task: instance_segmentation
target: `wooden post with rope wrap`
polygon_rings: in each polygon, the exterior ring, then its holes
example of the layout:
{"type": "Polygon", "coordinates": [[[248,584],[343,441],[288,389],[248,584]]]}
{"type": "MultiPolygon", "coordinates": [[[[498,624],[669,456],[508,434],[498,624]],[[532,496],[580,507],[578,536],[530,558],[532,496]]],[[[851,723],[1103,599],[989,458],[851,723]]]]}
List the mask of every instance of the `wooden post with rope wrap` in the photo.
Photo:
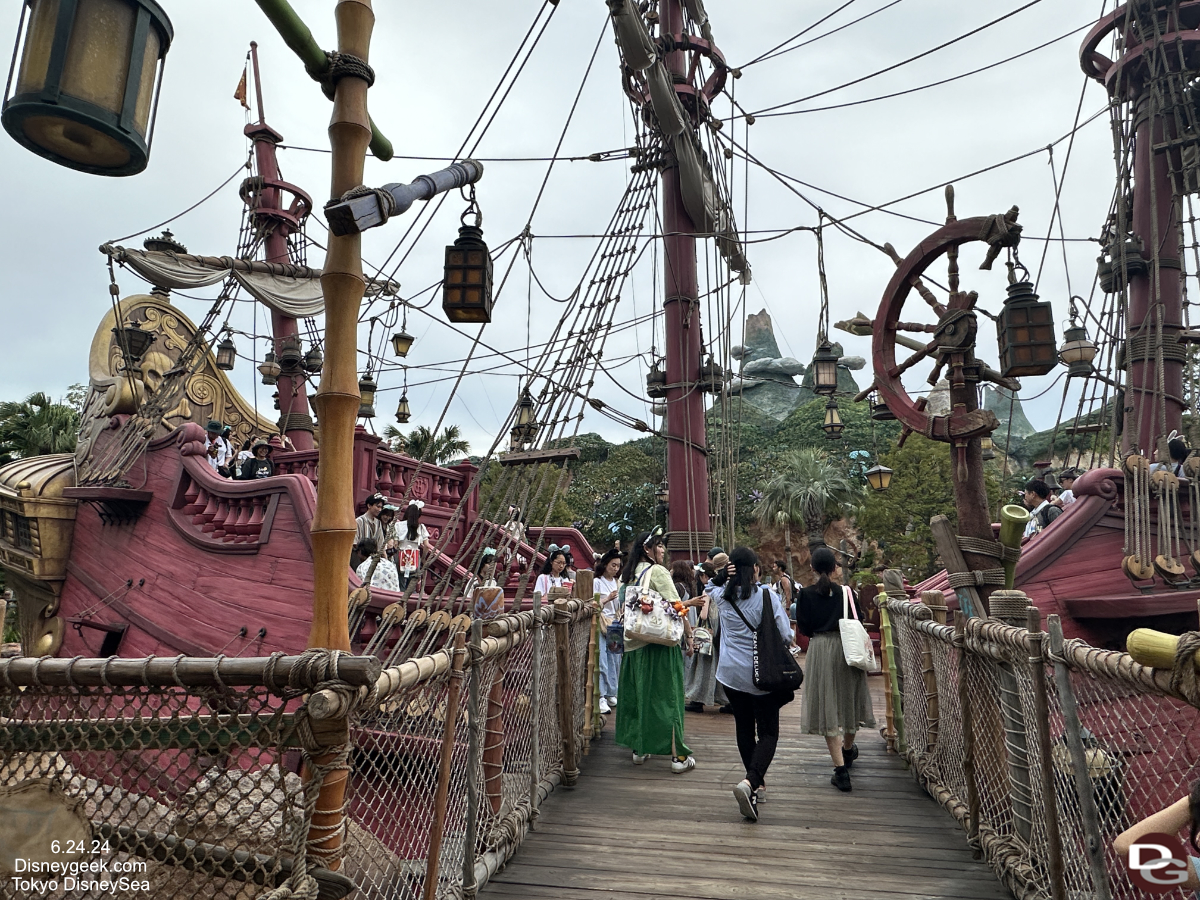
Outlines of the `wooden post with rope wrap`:
{"type": "Polygon", "coordinates": [[[442,744],[440,750],[438,777],[435,796],[434,820],[430,832],[423,900],[435,900],[442,842],[444,834],[455,737],[466,650],[466,633],[460,629],[454,635],[451,671],[447,692],[447,701],[442,744]]]}
{"type": "Polygon", "coordinates": [[[896,733],[894,724],[892,699],[894,691],[899,689],[892,684],[895,676],[895,670],[891,663],[891,657],[886,636],[883,630],[883,622],[887,614],[886,604],[889,599],[884,584],[878,585],[877,602],[880,612],[881,627],[880,632],[881,665],[884,682],[885,704],[885,726],[882,733],[888,750],[897,752],[896,733]]]}
{"type": "Polygon", "coordinates": [[[554,623],[557,678],[557,707],[562,745],[563,767],[563,784],[569,787],[576,783],[578,776],[577,742],[574,724],[574,686],[572,678],[569,611],[567,598],[559,598],[554,601],[554,623]]]}
{"type": "Polygon", "coordinates": [[[583,742],[582,755],[589,755],[591,741],[598,731],[599,713],[598,707],[599,699],[598,671],[599,651],[599,598],[594,589],[594,570],[579,570],[577,574],[574,589],[574,596],[594,611],[589,623],[589,633],[584,696],[585,712],[581,737],[583,742]]]}

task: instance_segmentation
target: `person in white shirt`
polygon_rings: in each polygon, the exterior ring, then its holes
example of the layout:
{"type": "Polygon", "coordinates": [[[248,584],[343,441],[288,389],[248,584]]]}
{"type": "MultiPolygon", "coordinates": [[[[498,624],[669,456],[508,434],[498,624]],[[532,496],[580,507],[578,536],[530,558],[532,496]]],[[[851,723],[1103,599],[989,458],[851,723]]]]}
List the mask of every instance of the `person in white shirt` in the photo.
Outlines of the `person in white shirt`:
{"type": "Polygon", "coordinates": [[[551,588],[565,587],[565,579],[564,575],[567,564],[567,556],[565,551],[552,544],[548,552],[546,560],[541,572],[536,580],[534,590],[542,594],[544,601],[547,597],[551,588]]]}
{"type": "Polygon", "coordinates": [[[1050,501],[1051,492],[1049,487],[1042,479],[1032,479],[1027,483],[1024,493],[1024,504],[1031,512],[1031,517],[1024,532],[1024,537],[1030,537],[1046,528],[1056,518],[1064,512],[1061,508],[1053,505],[1050,501]]]}
{"type": "Polygon", "coordinates": [[[1059,474],[1058,479],[1062,489],[1058,494],[1063,509],[1077,501],[1073,491],[1073,486],[1079,473],[1077,469],[1073,468],[1066,468],[1059,474]]]}
{"type": "Polygon", "coordinates": [[[359,542],[358,549],[363,558],[363,562],[357,568],[356,573],[365,584],[369,581],[370,586],[392,591],[399,592],[398,574],[395,565],[383,555],[376,556],[378,549],[376,542],[370,539],[359,542]]]}
{"type": "Polygon", "coordinates": [[[228,441],[224,440],[221,435],[222,425],[219,421],[213,420],[206,425],[206,458],[211,468],[216,472],[221,473],[222,469],[228,470],[232,449],[228,441]]]}
{"type": "Polygon", "coordinates": [[[608,626],[619,621],[619,575],[624,556],[619,549],[611,549],[601,557],[595,568],[594,592],[598,596],[601,607],[601,627],[599,665],[600,711],[608,714],[617,703],[618,680],[624,639],[613,641],[608,638],[608,626]]]}
{"type": "Polygon", "coordinates": [[[403,524],[397,522],[396,531],[397,567],[400,577],[400,590],[406,590],[410,582],[419,571],[421,562],[420,555],[422,551],[430,554],[434,552],[429,540],[429,533],[425,525],[420,523],[421,512],[424,505],[423,501],[413,499],[409,501],[403,519],[403,524]]]}

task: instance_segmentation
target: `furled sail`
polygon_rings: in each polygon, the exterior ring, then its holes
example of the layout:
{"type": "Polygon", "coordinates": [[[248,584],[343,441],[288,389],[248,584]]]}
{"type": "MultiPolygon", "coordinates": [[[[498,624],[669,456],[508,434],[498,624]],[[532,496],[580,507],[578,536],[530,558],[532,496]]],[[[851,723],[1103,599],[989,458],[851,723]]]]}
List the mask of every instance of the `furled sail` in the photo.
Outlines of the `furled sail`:
{"type": "MultiPolygon", "coordinates": [[[[218,283],[232,276],[256,299],[273,310],[294,318],[311,317],[324,311],[324,303],[320,280],[321,270],[297,265],[245,260],[226,256],[218,257],[176,253],[169,251],[146,251],[105,244],[99,249],[115,261],[128,267],[154,286],[166,289],[194,289],[218,283]]],[[[395,294],[399,287],[394,281],[368,283],[366,296],[395,294]]]]}

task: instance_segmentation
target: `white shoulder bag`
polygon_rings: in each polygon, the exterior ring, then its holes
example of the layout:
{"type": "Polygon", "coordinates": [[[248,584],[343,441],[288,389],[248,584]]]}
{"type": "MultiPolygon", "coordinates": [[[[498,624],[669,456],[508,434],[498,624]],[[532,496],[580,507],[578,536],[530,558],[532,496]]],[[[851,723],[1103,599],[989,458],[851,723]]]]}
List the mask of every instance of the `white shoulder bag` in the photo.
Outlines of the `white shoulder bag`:
{"type": "Polygon", "coordinates": [[[843,598],[843,615],[839,623],[841,640],[845,662],[848,666],[870,672],[878,672],[880,667],[874,652],[873,645],[869,635],[859,619],[854,605],[851,601],[851,592],[847,586],[842,586],[843,598]]]}
{"type": "Polygon", "coordinates": [[[661,594],[649,587],[650,566],[646,568],[644,584],[641,579],[626,588],[623,625],[624,639],[671,646],[679,644],[684,632],[683,620],[670,602],[663,598],[661,594]]]}

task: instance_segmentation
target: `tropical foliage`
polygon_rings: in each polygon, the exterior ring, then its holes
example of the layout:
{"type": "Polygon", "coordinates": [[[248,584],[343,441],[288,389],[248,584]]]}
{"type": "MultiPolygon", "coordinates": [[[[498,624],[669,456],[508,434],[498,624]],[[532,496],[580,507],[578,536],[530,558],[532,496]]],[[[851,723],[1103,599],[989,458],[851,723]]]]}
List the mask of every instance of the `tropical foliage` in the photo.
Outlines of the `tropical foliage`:
{"type": "Polygon", "coordinates": [[[834,460],[822,449],[807,447],[786,453],[779,461],[775,475],[761,486],[761,498],[756,505],[756,517],[761,524],[783,526],[787,535],[787,542],[790,547],[790,526],[796,523],[805,529],[810,550],[824,544],[824,531],[829,522],[847,515],[862,492],[860,484],[850,480],[846,466],[834,460]]]}
{"type": "Polygon", "coordinates": [[[74,452],[79,424],[79,413],[69,405],[54,402],[47,394],[39,392],[30,395],[23,401],[0,402],[0,464],[16,459],[55,453],[74,452]]]}
{"type": "Polygon", "coordinates": [[[440,465],[444,465],[462,460],[469,450],[469,443],[461,437],[461,432],[457,425],[446,426],[440,434],[435,435],[428,426],[418,426],[406,435],[390,425],[384,429],[384,435],[394,452],[402,453],[413,458],[440,465]]]}

